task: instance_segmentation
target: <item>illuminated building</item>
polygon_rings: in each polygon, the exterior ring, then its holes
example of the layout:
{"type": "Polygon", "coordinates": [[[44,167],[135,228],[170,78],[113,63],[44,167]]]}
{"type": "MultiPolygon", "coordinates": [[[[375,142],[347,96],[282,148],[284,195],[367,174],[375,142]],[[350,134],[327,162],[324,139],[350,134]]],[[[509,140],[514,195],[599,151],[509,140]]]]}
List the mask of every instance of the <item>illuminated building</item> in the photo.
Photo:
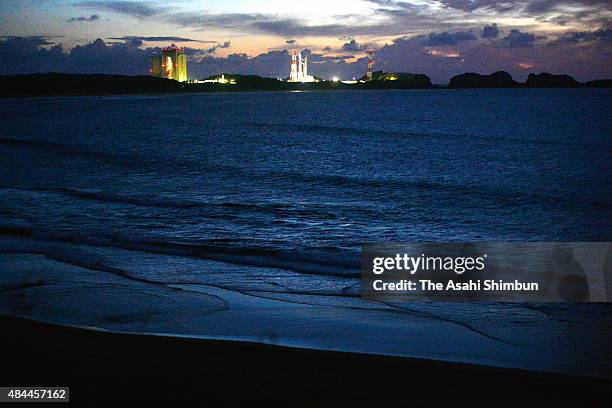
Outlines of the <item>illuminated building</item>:
{"type": "Polygon", "coordinates": [[[236,79],[232,78],[225,78],[225,74],[223,74],[219,77],[213,78],[212,79],[198,80],[192,81],[195,83],[212,83],[229,84],[233,85],[236,84],[236,79]]]}
{"type": "Polygon", "coordinates": [[[150,75],[164,78],[173,79],[182,82],[187,81],[187,58],[182,48],[178,48],[173,43],[171,46],[162,48],[161,55],[153,55],[150,60],[151,64],[150,69],[150,75]]]}
{"type": "Polygon", "coordinates": [[[292,53],[291,72],[290,70],[289,82],[318,82],[313,76],[308,74],[308,58],[302,59],[301,53],[294,50],[292,53]]]}

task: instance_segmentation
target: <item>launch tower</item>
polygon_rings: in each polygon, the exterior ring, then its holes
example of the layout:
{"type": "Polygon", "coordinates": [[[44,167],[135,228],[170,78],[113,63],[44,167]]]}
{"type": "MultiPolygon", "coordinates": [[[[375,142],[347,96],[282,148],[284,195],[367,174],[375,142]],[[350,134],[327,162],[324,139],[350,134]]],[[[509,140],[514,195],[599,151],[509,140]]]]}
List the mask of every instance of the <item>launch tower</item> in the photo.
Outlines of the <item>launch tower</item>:
{"type": "Polygon", "coordinates": [[[373,61],[372,54],[373,56],[373,51],[374,50],[370,49],[367,51],[368,57],[367,74],[366,79],[367,81],[371,81],[373,78],[372,65],[373,67],[373,61]]]}

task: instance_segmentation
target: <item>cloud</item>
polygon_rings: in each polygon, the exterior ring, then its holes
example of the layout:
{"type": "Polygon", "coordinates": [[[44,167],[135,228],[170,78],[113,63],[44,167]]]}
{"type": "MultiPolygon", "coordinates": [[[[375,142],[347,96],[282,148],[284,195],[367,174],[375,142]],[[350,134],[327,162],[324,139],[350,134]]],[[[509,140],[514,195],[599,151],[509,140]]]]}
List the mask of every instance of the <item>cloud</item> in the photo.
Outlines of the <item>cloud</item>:
{"type": "MultiPolygon", "coordinates": [[[[454,45],[431,46],[429,34],[398,38],[378,49],[374,56],[374,69],[390,72],[403,72],[422,73],[431,77],[434,83],[445,83],[454,75],[465,72],[490,73],[499,70],[506,70],[519,80],[524,80],[530,69],[536,72],[568,73],[582,80],[612,77],[612,67],[608,62],[612,49],[612,30],[578,31],[564,34],[548,41],[539,41],[536,34],[517,31],[497,39],[459,41],[454,45]],[[513,44],[531,44],[527,46],[508,47],[508,40],[513,44]]],[[[100,73],[135,75],[147,75],[150,55],[161,50],[157,47],[145,47],[140,37],[130,38],[125,36],[123,42],[107,43],[101,39],[66,50],[43,36],[30,37],[10,37],[0,38],[0,57],[4,62],[0,67],[0,74],[11,74],[41,72],[100,73]]],[[[188,70],[190,78],[202,78],[215,74],[224,73],[251,74],[282,78],[288,76],[291,59],[289,50],[274,50],[251,57],[244,54],[231,54],[227,56],[215,56],[214,52],[220,48],[227,48],[232,45],[227,41],[219,43],[208,49],[189,47],[185,49],[188,56],[188,70]]],[[[303,56],[308,56],[313,63],[310,70],[312,74],[325,78],[336,76],[343,78],[362,77],[367,67],[367,57],[356,57],[352,52],[336,56],[302,50],[303,56]]],[[[440,33],[434,33],[437,39],[440,33]]]]}
{"type": "Polygon", "coordinates": [[[526,11],[534,13],[538,13],[547,12],[556,7],[561,2],[558,0],[537,0],[528,2],[525,8],[526,11]]]}
{"type": "Polygon", "coordinates": [[[321,24],[305,19],[273,14],[257,13],[224,13],[172,11],[163,13],[162,19],[166,22],[180,26],[202,31],[214,28],[254,34],[264,33],[286,38],[317,37],[350,37],[360,35],[397,35],[405,33],[407,29],[412,30],[437,21],[434,11],[423,5],[412,5],[402,2],[389,2],[390,7],[377,7],[370,12],[375,15],[377,14],[382,18],[364,19],[364,15],[350,14],[327,16],[331,23],[321,24]]]}
{"type": "MultiPolygon", "coordinates": [[[[221,29],[240,34],[264,34],[293,39],[307,37],[362,37],[366,36],[387,37],[411,34],[425,34],[435,28],[439,31],[460,31],[473,30],[499,17],[506,19],[517,19],[528,18],[561,26],[570,26],[574,29],[598,29],[609,28],[612,22],[609,10],[609,0],[442,0],[427,2],[414,2],[390,0],[365,0],[373,5],[366,14],[327,15],[328,24],[322,24],[304,17],[296,17],[266,13],[223,12],[215,13],[207,11],[187,10],[178,6],[169,7],[160,1],[135,1],[123,0],[111,1],[81,0],[78,5],[99,10],[122,14],[141,19],[150,19],[198,31],[221,29]]],[[[494,25],[487,25],[489,32],[482,38],[494,38],[494,25]]],[[[534,30],[534,26],[518,25],[513,28],[534,30]]]]}
{"type": "Polygon", "coordinates": [[[108,39],[113,40],[129,41],[130,40],[139,40],[145,42],[184,42],[207,43],[217,43],[217,41],[205,40],[199,40],[182,37],[170,36],[124,36],[120,37],[108,37],[108,39]]]}
{"type": "Polygon", "coordinates": [[[433,32],[428,35],[428,45],[434,46],[441,45],[455,45],[460,42],[465,41],[473,41],[477,39],[475,35],[469,32],[457,32],[453,33],[445,32],[437,33],[433,32]]]}
{"type": "Polygon", "coordinates": [[[250,57],[245,54],[231,54],[226,57],[217,57],[210,55],[204,57],[197,61],[190,62],[188,69],[192,76],[198,78],[203,78],[212,75],[221,73],[248,74],[272,77],[284,77],[288,76],[291,59],[289,52],[286,50],[273,50],[254,57],[250,57]]]}
{"type": "Polygon", "coordinates": [[[541,20],[548,16],[553,15],[565,10],[573,11],[574,16],[584,13],[593,14],[609,14],[610,0],[440,0],[440,2],[445,8],[457,10],[468,13],[479,12],[486,12],[500,15],[511,13],[519,17],[537,17],[541,20]]]}
{"type": "Polygon", "coordinates": [[[549,45],[585,44],[597,42],[610,45],[612,42],[612,29],[601,30],[591,31],[572,31],[564,33],[562,36],[550,42],[549,45]]]}
{"type": "Polygon", "coordinates": [[[56,45],[41,36],[23,37],[15,37],[11,36],[0,40],[0,59],[7,63],[0,64],[0,74],[13,74],[37,72],[60,71],[65,68],[65,54],[61,45],[56,45]]]}
{"type": "Polygon", "coordinates": [[[118,1],[97,1],[92,0],[88,1],[83,1],[78,4],[79,6],[98,10],[102,10],[131,16],[139,18],[145,18],[155,16],[165,10],[165,7],[159,7],[156,3],[139,1],[122,0],[118,1]]]}
{"type": "Polygon", "coordinates": [[[434,83],[446,83],[452,76],[466,72],[475,72],[486,74],[501,70],[509,72],[518,80],[524,80],[528,72],[527,65],[531,65],[534,71],[539,72],[566,73],[574,76],[581,80],[612,77],[612,66],[605,62],[612,51],[612,44],[603,40],[606,36],[605,32],[590,32],[577,36],[581,38],[599,38],[593,42],[564,45],[549,42],[539,41],[541,37],[531,33],[520,32],[510,33],[510,39],[501,38],[484,41],[463,41],[451,46],[445,46],[441,49],[430,46],[429,35],[396,38],[393,42],[384,46],[376,51],[374,69],[390,72],[403,72],[422,73],[428,75],[434,83]]]}
{"type": "Polygon", "coordinates": [[[352,52],[357,52],[361,51],[365,48],[364,47],[357,43],[358,42],[354,39],[349,39],[351,40],[343,44],[341,48],[343,51],[352,52]]]}
{"type": "Polygon", "coordinates": [[[88,17],[84,16],[74,17],[72,17],[66,21],[71,22],[94,22],[100,19],[99,15],[95,14],[92,15],[88,17]]]}
{"type": "Polygon", "coordinates": [[[529,47],[533,46],[536,41],[540,38],[534,34],[521,31],[517,29],[512,29],[506,37],[502,38],[501,43],[503,47],[510,48],[525,47],[529,47]]]}
{"type": "Polygon", "coordinates": [[[467,12],[471,12],[478,9],[487,8],[494,9],[498,8],[502,8],[507,11],[514,8],[518,7],[523,2],[519,0],[520,1],[491,0],[441,0],[440,3],[449,8],[460,10],[467,12]]]}
{"type": "Polygon", "coordinates": [[[176,13],[168,15],[168,21],[175,24],[185,27],[190,27],[196,29],[201,29],[220,28],[249,33],[262,33],[271,34],[283,37],[295,37],[314,36],[318,37],[343,35],[351,29],[346,25],[339,23],[320,25],[314,25],[308,24],[300,19],[255,13],[223,13],[219,14],[201,13],[176,13]]]}
{"type": "Polygon", "coordinates": [[[294,39],[289,39],[291,40],[286,40],[285,43],[288,44],[295,44],[297,41],[294,39]]]}
{"type": "Polygon", "coordinates": [[[210,54],[214,53],[219,49],[230,48],[231,46],[231,42],[229,41],[225,41],[225,42],[217,44],[216,45],[205,50],[204,51],[205,53],[210,54]]]}
{"type": "Polygon", "coordinates": [[[499,37],[500,33],[500,30],[496,23],[492,23],[494,24],[484,26],[481,32],[481,37],[484,38],[495,38],[499,37]]]}
{"type": "Polygon", "coordinates": [[[572,8],[578,10],[587,10],[606,9],[610,7],[610,0],[523,0],[524,5],[523,10],[528,13],[535,14],[543,14],[568,8],[572,8]]]}
{"type": "Polygon", "coordinates": [[[311,61],[315,63],[329,61],[333,61],[337,62],[345,60],[350,60],[355,58],[355,56],[353,55],[347,55],[329,56],[321,54],[313,54],[315,53],[311,54],[311,61]]]}
{"type": "MultiPolygon", "coordinates": [[[[160,1],[105,1],[83,0],[77,5],[122,14],[142,19],[149,19],[196,31],[204,31],[220,29],[238,34],[264,34],[290,39],[284,41],[296,41],[304,37],[397,37],[409,34],[425,34],[436,29],[443,32],[473,32],[498,17],[513,19],[527,18],[560,26],[571,25],[573,29],[589,29],[608,28],[612,23],[609,11],[609,0],[439,0],[432,2],[413,2],[390,0],[366,0],[374,6],[365,14],[327,15],[327,25],[304,17],[266,13],[218,12],[187,10],[178,6],[169,7],[160,1]]],[[[488,24],[481,33],[482,38],[497,38],[494,24],[488,24]]],[[[450,46],[464,40],[459,38],[446,40],[442,38],[438,41],[450,41],[450,46]]],[[[520,25],[513,28],[534,30],[534,26],[520,25]]]]}

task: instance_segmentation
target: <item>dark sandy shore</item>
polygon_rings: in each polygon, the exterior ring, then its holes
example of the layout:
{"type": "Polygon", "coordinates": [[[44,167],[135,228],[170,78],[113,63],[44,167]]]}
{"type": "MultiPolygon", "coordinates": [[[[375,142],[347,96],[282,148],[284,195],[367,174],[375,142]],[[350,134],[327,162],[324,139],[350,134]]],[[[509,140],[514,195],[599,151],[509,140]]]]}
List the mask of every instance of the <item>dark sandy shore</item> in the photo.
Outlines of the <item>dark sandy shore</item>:
{"type": "Polygon", "coordinates": [[[5,343],[2,359],[2,385],[71,386],[71,403],[91,405],[103,405],[120,401],[178,403],[221,404],[262,402],[282,406],[363,405],[436,406],[441,403],[449,403],[453,406],[533,405],[542,403],[581,406],[605,406],[610,399],[611,381],[598,380],[508,369],[414,359],[300,349],[241,342],[112,333],[60,326],[11,317],[0,317],[0,326],[5,343]]]}

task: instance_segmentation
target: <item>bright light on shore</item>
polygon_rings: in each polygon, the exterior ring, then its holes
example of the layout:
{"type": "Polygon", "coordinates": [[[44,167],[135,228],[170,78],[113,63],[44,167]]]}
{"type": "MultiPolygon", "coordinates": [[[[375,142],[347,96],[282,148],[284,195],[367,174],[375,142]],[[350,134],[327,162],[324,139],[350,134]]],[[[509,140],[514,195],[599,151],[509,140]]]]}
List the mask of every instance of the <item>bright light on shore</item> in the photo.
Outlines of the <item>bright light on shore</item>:
{"type": "Polygon", "coordinates": [[[338,82],[339,80],[339,78],[335,76],[332,78],[333,83],[334,82],[338,82]]]}

